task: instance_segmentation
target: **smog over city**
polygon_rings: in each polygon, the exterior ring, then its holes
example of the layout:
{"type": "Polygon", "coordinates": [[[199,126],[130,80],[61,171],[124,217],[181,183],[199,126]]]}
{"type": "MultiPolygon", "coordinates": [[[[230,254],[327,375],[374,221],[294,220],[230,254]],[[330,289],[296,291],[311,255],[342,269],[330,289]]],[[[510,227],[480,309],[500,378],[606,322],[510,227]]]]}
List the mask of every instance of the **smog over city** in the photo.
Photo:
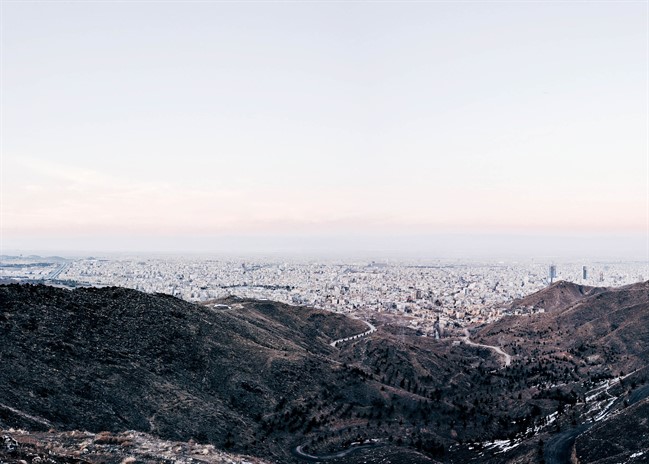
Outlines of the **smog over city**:
{"type": "Polygon", "coordinates": [[[166,0],[34,1],[0,0],[0,464],[224,463],[235,464],[576,464],[649,463],[649,5],[648,1],[268,1],[166,0]]]}

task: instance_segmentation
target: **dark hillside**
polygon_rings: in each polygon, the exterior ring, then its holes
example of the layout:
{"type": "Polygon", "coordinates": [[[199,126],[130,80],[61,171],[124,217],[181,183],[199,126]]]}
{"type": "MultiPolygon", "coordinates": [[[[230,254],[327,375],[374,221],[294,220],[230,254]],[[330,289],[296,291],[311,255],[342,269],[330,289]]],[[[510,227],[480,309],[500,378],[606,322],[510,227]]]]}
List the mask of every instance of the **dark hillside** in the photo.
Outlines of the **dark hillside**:
{"type": "Polygon", "coordinates": [[[559,361],[571,362],[571,370],[576,365],[592,371],[605,370],[610,373],[627,372],[645,365],[649,355],[649,281],[613,289],[591,288],[587,290],[572,284],[560,288],[558,283],[531,296],[529,300],[556,299],[567,288],[571,289],[568,293],[574,295],[583,291],[584,295],[554,307],[552,312],[519,317],[506,317],[484,328],[479,334],[479,339],[488,343],[500,345],[524,359],[535,359],[543,355],[552,355],[559,361]]]}
{"type": "MultiPolygon", "coordinates": [[[[593,437],[602,435],[605,425],[616,418],[642,421],[641,402],[649,396],[649,282],[615,289],[594,289],[556,285],[529,297],[529,301],[553,301],[553,311],[509,318],[473,330],[474,335],[436,340],[408,328],[383,325],[370,335],[330,346],[331,341],[367,331],[366,323],[337,314],[271,302],[231,298],[196,305],[163,294],[152,295],[120,288],[81,288],[73,291],[43,286],[0,285],[0,428],[19,427],[32,431],[36,454],[47,441],[66,442],[75,428],[91,435],[104,431],[120,438],[130,430],[145,434],[158,449],[167,446],[156,440],[195,441],[231,452],[258,456],[275,463],[328,461],[334,463],[492,463],[565,462],[580,435],[592,428],[593,437]]],[[[622,442],[624,458],[643,451],[622,442]]],[[[63,457],[85,445],[75,439],[63,457]]],[[[91,437],[98,453],[113,452],[91,437]]],[[[185,456],[193,455],[191,446],[179,445],[185,456]]]]}
{"type": "Polygon", "coordinates": [[[580,462],[593,464],[628,463],[649,463],[649,398],[628,407],[609,420],[596,425],[576,439],[576,455],[580,462]]]}
{"type": "Polygon", "coordinates": [[[253,444],[258,420],[265,412],[274,411],[285,398],[300,399],[331,375],[332,367],[325,359],[308,353],[329,354],[337,351],[328,345],[334,335],[362,332],[366,327],[362,322],[316,310],[305,311],[277,303],[243,301],[233,310],[216,310],[193,304],[165,295],[152,295],[120,288],[83,288],[72,291],[44,286],[0,286],[0,356],[4,367],[0,373],[0,403],[21,413],[2,407],[0,418],[5,424],[47,428],[47,424],[62,428],[95,431],[142,430],[170,439],[187,440],[192,438],[231,448],[234,435],[244,443],[253,444]]]}
{"type": "MultiPolygon", "coordinates": [[[[404,388],[393,389],[390,397],[363,369],[342,361],[340,349],[328,345],[333,339],[367,331],[364,322],[328,312],[265,301],[230,299],[203,305],[191,304],[167,295],[153,295],[120,288],[84,288],[69,290],[45,286],[13,285],[0,286],[0,356],[3,368],[0,372],[0,428],[16,426],[36,431],[49,429],[120,432],[131,429],[165,439],[211,443],[222,449],[265,456],[282,463],[291,460],[294,446],[308,442],[312,451],[329,429],[338,430],[330,446],[336,448],[374,434],[358,428],[373,405],[412,395],[404,388]]],[[[409,399],[389,413],[392,420],[403,422],[404,414],[411,414],[417,403],[409,399]]],[[[420,454],[402,448],[398,446],[381,448],[387,453],[420,454]]],[[[347,463],[363,457],[363,452],[346,455],[347,463]]],[[[422,461],[432,462],[422,454],[422,461]]]]}

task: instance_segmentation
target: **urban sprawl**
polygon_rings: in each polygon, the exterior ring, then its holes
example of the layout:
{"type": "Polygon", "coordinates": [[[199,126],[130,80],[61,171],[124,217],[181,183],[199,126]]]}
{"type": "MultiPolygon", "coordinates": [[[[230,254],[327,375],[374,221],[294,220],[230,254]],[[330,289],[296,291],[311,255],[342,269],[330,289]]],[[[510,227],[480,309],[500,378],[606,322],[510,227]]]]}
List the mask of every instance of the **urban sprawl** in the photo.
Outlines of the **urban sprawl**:
{"type": "Polygon", "coordinates": [[[163,292],[189,301],[206,302],[232,296],[244,298],[265,299],[345,313],[373,322],[390,322],[418,330],[423,335],[442,337],[446,331],[470,325],[494,321],[505,315],[538,312],[540,308],[512,306],[511,302],[550,285],[552,280],[563,280],[591,286],[620,286],[644,280],[648,265],[644,262],[607,262],[553,263],[549,262],[477,263],[454,261],[437,261],[424,263],[375,261],[336,263],[301,260],[286,261],[275,259],[207,259],[174,257],[160,258],[126,257],[109,259],[92,257],[83,259],[42,258],[38,256],[3,256],[0,265],[2,279],[69,286],[120,286],[147,292],[163,292]]]}

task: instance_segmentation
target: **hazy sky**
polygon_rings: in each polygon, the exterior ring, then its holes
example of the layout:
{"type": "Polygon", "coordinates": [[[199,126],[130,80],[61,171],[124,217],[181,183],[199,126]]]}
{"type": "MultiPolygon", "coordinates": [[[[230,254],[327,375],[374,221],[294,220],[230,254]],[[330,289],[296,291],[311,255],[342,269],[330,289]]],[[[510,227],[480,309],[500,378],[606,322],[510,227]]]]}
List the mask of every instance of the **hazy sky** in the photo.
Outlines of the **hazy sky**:
{"type": "Polygon", "coordinates": [[[205,246],[243,236],[249,241],[277,240],[372,237],[379,249],[382,238],[458,234],[550,235],[634,237],[642,254],[648,219],[648,4],[644,2],[223,2],[2,2],[2,249],[119,249],[123,248],[185,249],[194,237],[205,246]]]}

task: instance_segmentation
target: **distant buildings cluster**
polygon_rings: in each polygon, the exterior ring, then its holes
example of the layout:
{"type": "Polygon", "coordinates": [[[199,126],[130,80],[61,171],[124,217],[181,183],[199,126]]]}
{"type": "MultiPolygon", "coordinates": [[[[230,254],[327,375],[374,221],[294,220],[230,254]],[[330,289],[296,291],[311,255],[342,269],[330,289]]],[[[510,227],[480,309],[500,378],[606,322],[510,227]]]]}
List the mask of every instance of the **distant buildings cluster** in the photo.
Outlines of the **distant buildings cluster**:
{"type": "Polygon", "coordinates": [[[58,281],[79,283],[98,286],[121,286],[148,292],[163,292],[191,301],[202,301],[234,295],[241,297],[269,299],[297,305],[306,305],[338,312],[348,313],[369,320],[387,320],[412,327],[427,335],[439,337],[449,328],[493,321],[512,311],[520,313],[523,309],[509,310],[508,303],[538,290],[559,279],[587,285],[618,286],[642,280],[647,263],[559,263],[492,263],[441,261],[430,263],[394,262],[351,262],[347,263],[257,260],[253,261],[183,258],[150,258],[106,259],[89,258],[66,261],[45,262],[35,258],[5,258],[0,264],[3,277],[10,277],[47,280],[55,276],[58,281]],[[591,281],[589,271],[593,271],[597,277],[591,281]]]}
{"type": "MultiPolygon", "coordinates": [[[[552,264],[548,275],[548,265],[541,263],[487,263],[439,262],[422,264],[405,262],[397,263],[358,262],[352,263],[248,261],[173,258],[167,259],[92,259],[76,259],[63,269],[58,278],[95,285],[117,285],[149,292],[163,292],[191,301],[199,301],[234,295],[242,297],[271,299],[292,304],[304,305],[371,318],[389,318],[431,334],[440,334],[445,327],[492,321],[502,316],[507,303],[540,289],[557,279],[608,286],[621,285],[642,279],[643,263],[591,263],[589,267],[599,270],[598,282],[589,282],[586,267],[582,264],[552,264]]],[[[45,274],[51,276],[55,269],[45,274]]]]}

